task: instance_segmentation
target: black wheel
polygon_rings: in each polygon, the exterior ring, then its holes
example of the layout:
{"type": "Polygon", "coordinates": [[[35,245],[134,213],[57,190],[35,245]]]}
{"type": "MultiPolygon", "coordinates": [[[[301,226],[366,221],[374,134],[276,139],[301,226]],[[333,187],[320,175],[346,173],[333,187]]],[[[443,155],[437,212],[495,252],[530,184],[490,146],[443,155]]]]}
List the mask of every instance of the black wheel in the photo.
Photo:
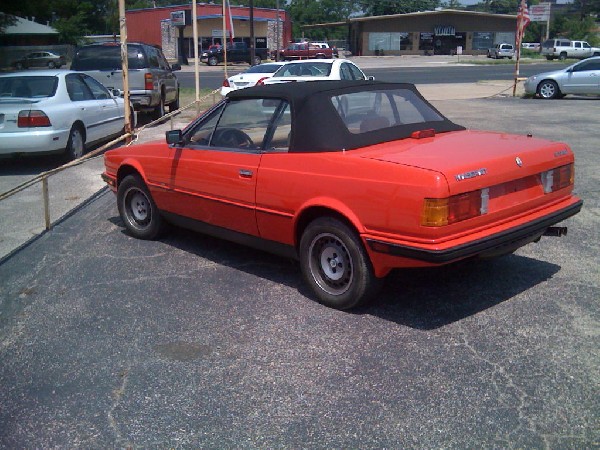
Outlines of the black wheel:
{"type": "Polygon", "coordinates": [[[71,128],[65,152],[68,160],[74,160],[82,157],[85,152],[85,140],[83,132],[80,126],[75,125],[71,128]]]}
{"type": "Polygon", "coordinates": [[[216,66],[218,63],[218,58],[214,56],[213,56],[208,59],[208,65],[211,66],[216,66]]]}
{"type": "Polygon", "coordinates": [[[150,240],[157,238],[164,229],[164,223],[152,198],[143,180],[137,175],[127,175],[121,182],[118,187],[117,194],[117,200],[119,213],[128,231],[136,238],[150,240]]]}
{"type": "Polygon", "coordinates": [[[180,104],[179,99],[180,99],[180,95],[179,88],[177,91],[176,98],[173,102],[169,104],[169,112],[173,112],[179,109],[180,104]]]}
{"type": "Polygon", "coordinates": [[[53,69],[56,68],[56,64],[52,61],[48,62],[48,67],[49,69],[53,69]]]}
{"type": "Polygon", "coordinates": [[[15,66],[17,70],[22,70],[24,69],[24,65],[20,62],[17,62],[15,66]]]}
{"type": "Polygon", "coordinates": [[[559,56],[559,60],[561,60],[562,61],[567,59],[567,54],[565,52],[561,52],[559,56]]]}
{"type": "Polygon", "coordinates": [[[537,89],[537,93],[541,98],[546,99],[555,99],[561,95],[558,85],[555,81],[551,80],[544,80],[539,84],[537,89]]]}
{"type": "Polygon", "coordinates": [[[257,54],[254,58],[254,65],[258,65],[261,64],[261,57],[258,55],[257,54]]]}
{"type": "Polygon", "coordinates": [[[159,104],[156,106],[153,112],[153,117],[154,119],[158,119],[164,116],[165,114],[165,102],[164,95],[165,94],[161,93],[159,104]]]}
{"type": "Polygon", "coordinates": [[[338,220],[330,217],[322,217],[311,222],[303,233],[300,243],[300,263],[304,279],[316,295],[319,302],[327,306],[339,309],[349,309],[365,303],[374,297],[378,292],[383,281],[375,277],[370,261],[357,234],[345,224],[338,220]]]}

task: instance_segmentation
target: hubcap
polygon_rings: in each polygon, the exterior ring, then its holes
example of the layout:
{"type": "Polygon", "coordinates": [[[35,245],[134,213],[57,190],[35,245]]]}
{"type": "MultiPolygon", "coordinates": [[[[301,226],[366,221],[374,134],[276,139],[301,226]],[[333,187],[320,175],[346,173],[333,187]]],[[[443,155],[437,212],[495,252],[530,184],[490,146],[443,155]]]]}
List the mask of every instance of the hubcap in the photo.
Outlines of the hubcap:
{"type": "Polygon", "coordinates": [[[126,202],[127,208],[135,224],[141,226],[145,226],[150,221],[151,213],[151,207],[147,196],[142,192],[136,189],[129,192],[126,197],[126,202]]]}
{"type": "Polygon", "coordinates": [[[81,157],[83,154],[83,139],[81,133],[78,131],[74,131],[72,135],[71,142],[72,156],[73,154],[74,159],[81,157]]]}
{"type": "Polygon", "coordinates": [[[554,86],[550,83],[546,83],[541,86],[540,91],[541,95],[545,98],[549,98],[553,96],[555,92],[554,86]]]}
{"type": "Polygon", "coordinates": [[[313,239],[309,248],[310,270],[313,277],[317,284],[326,292],[332,295],[340,295],[348,290],[353,280],[353,269],[352,260],[348,250],[342,241],[335,235],[328,233],[324,233],[317,236],[313,239]]]}

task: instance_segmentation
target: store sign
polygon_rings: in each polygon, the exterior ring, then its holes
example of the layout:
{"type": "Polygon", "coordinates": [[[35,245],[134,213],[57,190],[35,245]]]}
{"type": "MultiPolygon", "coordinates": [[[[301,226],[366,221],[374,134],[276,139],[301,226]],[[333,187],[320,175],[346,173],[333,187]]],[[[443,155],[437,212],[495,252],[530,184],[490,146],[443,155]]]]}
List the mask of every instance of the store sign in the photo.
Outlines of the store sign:
{"type": "Polygon", "coordinates": [[[434,34],[437,36],[455,36],[456,32],[454,26],[446,25],[438,25],[434,27],[434,34]]]}
{"type": "Polygon", "coordinates": [[[172,25],[177,26],[186,26],[186,16],[185,11],[172,11],[170,14],[171,21],[172,25]]]}
{"type": "Polygon", "coordinates": [[[529,9],[530,20],[534,22],[546,22],[549,20],[551,11],[551,3],[541,3],[539,4],[530,6],[529,9]]]}

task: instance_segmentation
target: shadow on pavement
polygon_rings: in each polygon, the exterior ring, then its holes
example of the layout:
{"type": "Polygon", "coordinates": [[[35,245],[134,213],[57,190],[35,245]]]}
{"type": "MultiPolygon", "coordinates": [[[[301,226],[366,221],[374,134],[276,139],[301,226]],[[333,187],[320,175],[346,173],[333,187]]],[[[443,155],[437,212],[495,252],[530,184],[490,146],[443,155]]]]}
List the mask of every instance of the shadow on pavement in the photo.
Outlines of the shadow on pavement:
{"type": "MultiPolygon", "coordinates": [[[[428,330],[440,328],[474,315],[514,297],[549,279],[560,270],[561,266],[513,254],[495,259],[474,259],[434,268],[405,269],[393,271],[388,277],[378,299],[371,304],[351,311],[351,313],[371,315],[416,329],[428,330]]],[[[299,264],[294,261],[233,243],[172,226],[161,242],[197,256],[298,290],[301,295],[313,299],[312,294],[302,280],[299,264]]],[[[115,215],[108,220],[112,223],[123,228],[122,232],[126,234],[121,218],[115,215]]]]}

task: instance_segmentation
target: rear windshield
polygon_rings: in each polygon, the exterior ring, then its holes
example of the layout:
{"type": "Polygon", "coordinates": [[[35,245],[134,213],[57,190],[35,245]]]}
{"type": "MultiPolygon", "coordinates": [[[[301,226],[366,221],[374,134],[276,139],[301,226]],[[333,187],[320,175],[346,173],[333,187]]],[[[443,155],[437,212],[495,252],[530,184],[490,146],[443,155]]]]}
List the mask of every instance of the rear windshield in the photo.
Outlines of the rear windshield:
{"type": "Polygon", "coordinates": [[[282,66],[279,64],[274,64],[264,63],[266,64],[262,64],[254,66],[253,66],[245,72],[247,73],[273,73],[278,70],[282,66]]]}
{"type": "Polygon", "coordinates": [[[12,76],[10,77],[4,77],[0,78],[0,98],[7,98],[14,97],[23,98],[40,98],[51,97],[55,95],[58,84],[58,78],[55,76],[12,76]]]}
{"type": "MultiPolygon", "coordinates": [[[[95,46],[82,48],[77,51],[70,69],[79,71],[100,70],[119,70],[122,68],[121,57],[121,47],[117,45],[109,46],[95,46]]],[[[140,46],[134,46],[128,45],[128,63],[129,69],[142,69],[147,67],[144,54],[140,46]]]]}
{"type": "Polygon", "coordinates": [[[304,62],[302,63],[291,63],[281,67],[273,76],[274,78],[281,77],[295,76],[304,77],[327,77],[330,75],[332,67],[332,63],[322,62],[304,62]]]}

